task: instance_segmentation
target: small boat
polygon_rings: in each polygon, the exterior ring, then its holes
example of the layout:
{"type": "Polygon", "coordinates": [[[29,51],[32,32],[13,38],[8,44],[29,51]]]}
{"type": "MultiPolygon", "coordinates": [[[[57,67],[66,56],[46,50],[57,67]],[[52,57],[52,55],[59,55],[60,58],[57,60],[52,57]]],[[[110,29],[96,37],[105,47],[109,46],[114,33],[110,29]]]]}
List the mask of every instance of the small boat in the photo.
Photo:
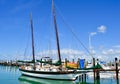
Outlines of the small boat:
{"type": "Polygon", "coordinates": [[[32,15],[31,17],[31,21],[30,19],[31,24],[31,28],[32,44],[32,48],[33,62],[32,60],[33,64],[33,65],[28,66],[24,65],[19,68],[20,72],[21,70],[22,75],[24,75],[32,77],[47,79],[58,80],[72,80],[70,81],[76,80],[78,75],[80,72],[79,73],[77,72],[76,74],[76,70],[72,69],[68,69],[64,67],[63,67],[61,59],[60,50],[59,40],[58,35],[57,25],[56,21],[56,17],[54,5],[54,0],[52,0],[52,8],[53,14],[54,26],[56,38],[56,41],[58,53],[58,61],[56,63],[52,63],[50,60],[50,59],[47,61],[45,61],[41,60],[40,63],[42,63],[37,65],[36,63],[34,51],[34,37],[33,30],[32,15]]]}

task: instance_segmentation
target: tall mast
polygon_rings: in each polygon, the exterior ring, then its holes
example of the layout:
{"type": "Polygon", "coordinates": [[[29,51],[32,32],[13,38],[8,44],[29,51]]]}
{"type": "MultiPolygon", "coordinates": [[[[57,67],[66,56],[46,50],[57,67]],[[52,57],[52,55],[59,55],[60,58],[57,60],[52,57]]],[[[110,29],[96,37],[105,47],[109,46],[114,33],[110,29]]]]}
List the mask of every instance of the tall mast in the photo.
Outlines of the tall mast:
{"type": "Polygon", "coordinates": [[[33,25],[32,16],[32,12],[30,15],[30,22],[31,28],[31,32],[32,44],[32,53],[33,59],[34,67],[35,69],[35,58],[34,45],[34,36],[33,25]]]}
{"type": "Polygon", "coordinates": [[[54,0],[52,0],[52,9],[54,22],[54,26],[56,35],[56,40],[58,53],[58,56],[60,63],[61,61],[60,49],[59,42],[58,32],[57,28],[56,17],[54,5],[54,0]]]}

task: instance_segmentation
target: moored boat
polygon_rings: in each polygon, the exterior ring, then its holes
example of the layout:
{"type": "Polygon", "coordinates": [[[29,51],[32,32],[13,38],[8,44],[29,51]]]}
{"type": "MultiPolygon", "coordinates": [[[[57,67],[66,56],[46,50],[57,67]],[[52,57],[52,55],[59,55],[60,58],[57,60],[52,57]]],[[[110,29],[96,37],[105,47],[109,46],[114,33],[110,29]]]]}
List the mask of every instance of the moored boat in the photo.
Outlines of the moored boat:
{"type": "Polygon", "coordinates": [[[56,17],[54,5],[54,1],[52,0],[52,8],[53,14],[54,26],[56,38],[56,41],[58,53],[58,61],[56,63],[52,63],[50,60],[46,61],[42,61],[42,60],[40,61],[41,65],[39,64],[40,65],[36,65],[35,55],[34,50],[34,37],[33,30],[32,15],[31,17],[31,21],[30,19],[31,24],[31,28],[32,44],[32,48],[33,62],[32,60],[33,64],[34,65],[28,66],[24,65],[19,68],[20,72],[21,70],[22,75],[30,76],[31,77],[42,78],[46,79],[61,80],[76,80],[76,79],[78,75],[78,71],[76,74],[76,70],[72,69],[68,69],[64,67],[63,67],[61,59],[60,50],[59,40],[58,35],[57,25],[56,21],[56,17]]]}

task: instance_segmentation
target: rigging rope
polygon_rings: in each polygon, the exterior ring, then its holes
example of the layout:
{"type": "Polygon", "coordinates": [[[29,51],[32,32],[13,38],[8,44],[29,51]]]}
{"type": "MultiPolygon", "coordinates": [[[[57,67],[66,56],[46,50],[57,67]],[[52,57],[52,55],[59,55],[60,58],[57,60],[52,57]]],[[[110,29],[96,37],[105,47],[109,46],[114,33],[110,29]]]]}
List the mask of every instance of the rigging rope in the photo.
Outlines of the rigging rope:
{"type": "MultiPolygon", "coordinates": [[[[78,41],[82,46],[88,53],[93,59],[93,56],[87,48],[77,36],[73,30],[72,31],[72,27],[67,24],[62,15],[60,12],[61,11],[58,11],[59,14],[63,22],[66,26],[66,27],[73,35],[78,41]]],[[[56,6],[58,10],[59,10],[58,7],[56,6]]]]}
{"type": "Polygon", "coordinates": [[[28,36],[27,40],[25,49],[24,53],[23,57],[24,55],[24,60],[28,58],[26,56],[29,44],[29,39],[30,39],[29,35],[30,36],[28,32],[28,34],[27,38],[28,36]]]}

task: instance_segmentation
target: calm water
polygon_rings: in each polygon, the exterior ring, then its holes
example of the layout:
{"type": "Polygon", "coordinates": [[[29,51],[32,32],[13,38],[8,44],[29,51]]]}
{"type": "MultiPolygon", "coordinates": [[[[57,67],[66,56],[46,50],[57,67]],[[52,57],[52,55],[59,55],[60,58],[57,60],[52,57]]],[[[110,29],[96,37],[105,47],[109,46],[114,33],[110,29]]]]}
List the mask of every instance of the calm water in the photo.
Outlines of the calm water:
{"type": "MultiPolygon", "coordinates": [[[[34,78],[23,76],[22,77],[17,67],[4,66],[0,66],[0,84],[94,84],[93,78],[87,78],[87,83],[77,83],[79,82],[75,83],[77,82],[63,81],[58,81],[52,80],[40,79],[34,78]]],[[[98,80],[96,84],[118,84],[115,79],[111,78],[106,78],[108,79],[101,79],[99,82],[98,80]]]]}

